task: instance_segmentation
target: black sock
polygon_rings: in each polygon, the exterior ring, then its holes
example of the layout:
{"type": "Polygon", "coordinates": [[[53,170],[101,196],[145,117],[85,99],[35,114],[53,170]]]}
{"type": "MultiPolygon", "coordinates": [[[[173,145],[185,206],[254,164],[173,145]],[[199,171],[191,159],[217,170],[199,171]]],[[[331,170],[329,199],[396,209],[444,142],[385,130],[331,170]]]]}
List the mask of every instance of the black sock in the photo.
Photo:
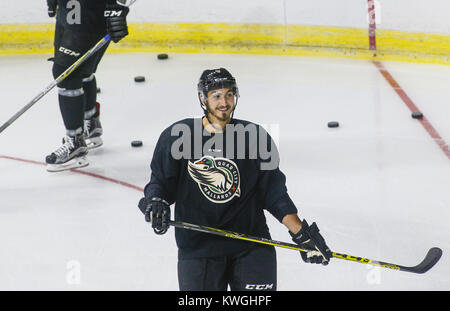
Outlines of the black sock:
{"type": "Polygon", "coordinates": [[[67,135],[74,136],[83,132],[84,124],[84,120],[85,98],[84,93],[82,89],[74,90],[70,90],[60,89],[59,94],[59,104],[61,113],[66,129],[67,135]]]}
{"type": "Polygon", "coordinates": [[[94,74],[92,74],[92,75],[84,79],[83,80],[83,91],[84,89],[86,103],[85,104],[85,114],[84,118],[86,119],[90,119],[96,113],[95,106],[96,108],[97,96],[97,86],[96,79],[94,74]]]}

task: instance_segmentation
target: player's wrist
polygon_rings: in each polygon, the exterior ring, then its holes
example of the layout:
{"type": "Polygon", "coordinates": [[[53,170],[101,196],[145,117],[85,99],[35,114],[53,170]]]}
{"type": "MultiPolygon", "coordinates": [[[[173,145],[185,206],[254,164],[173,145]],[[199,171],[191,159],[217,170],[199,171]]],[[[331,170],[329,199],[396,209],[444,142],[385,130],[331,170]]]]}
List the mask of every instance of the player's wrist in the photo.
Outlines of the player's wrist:
{"type": "Polygon", "coordinates": [[[283,217],[282,222],[288,229],[290,233],[295,234],[299,232],[302,228],[302,223],[297,214],[288,214],[283,217]]]}

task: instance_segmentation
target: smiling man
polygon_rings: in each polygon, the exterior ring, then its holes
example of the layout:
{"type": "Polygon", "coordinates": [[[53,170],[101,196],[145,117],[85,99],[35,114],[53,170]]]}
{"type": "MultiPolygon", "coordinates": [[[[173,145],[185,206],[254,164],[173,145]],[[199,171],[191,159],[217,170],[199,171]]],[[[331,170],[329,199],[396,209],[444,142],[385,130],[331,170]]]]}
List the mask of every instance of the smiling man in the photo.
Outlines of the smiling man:
{"type": "MultiPolygon", "coordinates": [[[[198,95],[205,117],[181,120],[163,131],[157,143],[151,164],[151,179],[144,189],[145,197],[138,202],[140,209],[157,234],[167,233],[171,212],[170,205],[175,204],[174,212],[176,221],[182,221],[271,239],[264,212],[265,209],[287,227],[295,242],[310,252],[301,253],[304,262],[328,264],[331,254],[315,222],[310,227],[305,220],[301,221],[297,215],[297,210],[287,192],[285,175],[278,168],[278,152],[270,136],[263,128],[251,122],[232,118],[240,95],[235,78],[224,68],[203,71],[198,84],[198,95]],[[265,166],[271,160],[275,165],[265,166]]],[[[176,228],[175,235],[178,248],[178,271],[179,287],[181,291],[202,290],[252,290],[277,290],[277,276],[276,255],[274,247],[176,228]]]]}

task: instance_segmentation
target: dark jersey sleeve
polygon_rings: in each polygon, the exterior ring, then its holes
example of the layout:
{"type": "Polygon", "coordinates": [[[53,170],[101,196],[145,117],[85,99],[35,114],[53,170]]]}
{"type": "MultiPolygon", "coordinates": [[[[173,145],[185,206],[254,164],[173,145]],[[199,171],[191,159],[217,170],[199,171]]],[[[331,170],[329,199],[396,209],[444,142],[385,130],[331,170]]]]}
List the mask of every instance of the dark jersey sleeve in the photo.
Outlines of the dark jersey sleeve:
{"type": "Polygon", "coordinates": [[[177,190],[177,185],[179,173],[179,161],[176,161],[171,155],[171,145],[172,137],[170,134],[170,129],[166,129],[161,135],[156,145],[150,167],[151,167],[151,178],[149,183],[145,186],[144,193],[146,198],[158,197],[163,199],[172,204],[174,203],[177,190]]]}
{"type": "Polygon", "coordinates": [[[265,146],[259,145],[260,150],[259,154],[263,156],[258,159],[259,168],[260,172],[258,182],[258,189],[264,203],[263,207],[273,215],[277,220],[281,222],[285,215],[297,213],[297,209],[288,194],[286,184],[286,177],[279,168],[279,154],[276,146],[273,140],[267,132],[261,128],[264,134],[267,135],[267,145],[265,146]]]}
{"type": "Polygon", "coordinates": [[[289,214],[297,214],[297,209],[289,196],[287,192],[286,181],[285,175],[278,169],[268,171],[264,171],[261,175],[259,181],[259,186],[260,192],[263,196],[264,208],[272,214],[277,220],[281,222],[284,217],[289,214]]]}

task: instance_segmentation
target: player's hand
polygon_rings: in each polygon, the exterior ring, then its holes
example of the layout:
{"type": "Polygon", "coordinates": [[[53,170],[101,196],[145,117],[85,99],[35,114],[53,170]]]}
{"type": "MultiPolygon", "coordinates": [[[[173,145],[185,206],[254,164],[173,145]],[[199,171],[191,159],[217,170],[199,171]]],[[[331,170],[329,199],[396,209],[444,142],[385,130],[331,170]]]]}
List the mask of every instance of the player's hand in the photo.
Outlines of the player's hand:
{"type": "Polygon", "coordinates": [[[128,29],[127,24],[126,17],[129,12],[129,8],[125,6],[120,5],[115,2],[111,4],[107,4],[104,14],[106,20],[107,32],[110,36],[112,41],[116,43],[128,35],[128,29]]]}
{"type": "Polygon", "coordinates": [[[309,251],[305,252],[300,252],[303,260],[308,263],[313,263],[327,265],[332,255],[332,254],[329,248],[326,244],[324,239],[320,233],[315,221],[310,227],[305,219],[302,222],[302,229],[298,233],[294,234],[290,233],[294,242],[298,244],[302,248],[309,251]]]}
{"type": "Polygon", "coordinates": [[[170,206],[168,202],[160,198],[155,197],[150,200],[143,198],[140,201],[138,205],[141,211],[145,216],[146,222],[151,222],[155,233],[160,235],[166,233],[170,225],[169,225],[171,213],[170,206]]]}
{"type": "Polygon", "coordinates": [[[56,16],[57,6],[57,0],[47,0],[48,9],[48,13],[49,17],[54,17],[56,16]]]}

